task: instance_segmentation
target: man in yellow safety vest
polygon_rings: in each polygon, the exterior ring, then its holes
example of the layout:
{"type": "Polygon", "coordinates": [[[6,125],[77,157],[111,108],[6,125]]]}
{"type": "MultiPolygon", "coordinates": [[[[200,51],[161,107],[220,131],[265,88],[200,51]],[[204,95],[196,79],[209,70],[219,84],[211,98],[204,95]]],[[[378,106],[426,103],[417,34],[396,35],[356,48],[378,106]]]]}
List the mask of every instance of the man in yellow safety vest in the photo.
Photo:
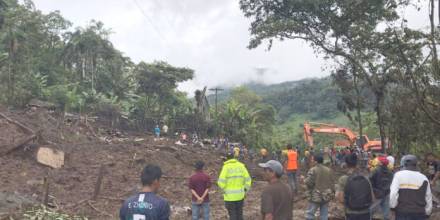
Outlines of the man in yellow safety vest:
{"type": "Polygon", "coordinates": [[[227,160],[225,161],[221,171],[217,182],[219,187],[223,190],[223,194],[226,208],[228,212],[230,220],[243,220],[243,209],[244,201],[246,193],[250,189],[251,185],[251,178],[244,164],[235,159],[233,154],[231,153],[226,156],[227,160]]]}

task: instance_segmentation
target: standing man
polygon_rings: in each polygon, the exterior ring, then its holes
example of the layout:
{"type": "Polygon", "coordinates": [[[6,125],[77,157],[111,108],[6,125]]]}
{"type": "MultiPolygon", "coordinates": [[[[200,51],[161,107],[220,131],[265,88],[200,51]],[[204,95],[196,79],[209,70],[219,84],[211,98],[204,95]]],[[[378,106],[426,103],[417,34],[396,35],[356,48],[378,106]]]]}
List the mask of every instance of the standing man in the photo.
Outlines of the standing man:
{"type": "Polygon", "coordinates": [[[160,129],[158,125],[156,125],[154,129],[154,131],[156,138],[160,138],[160,129]]]}
{"type": "Polygon", "coordinates": [[[368,179],[360,174],[359,173],[356,168],[357,166],[357,157],[355,153],[350,153],[345,156],[345,162],[347,166],[348,170],[348,175],[344,175],[340,177],[336,186],[336,198],[340,203],[344,204],[346,220],[370,220],[371,218],[370,207],[372,203],[373,198],[371,185],[368,179]]]}
{"type": "Polygon", "coordinates": [[[252,180],[244,164],[235,159],[233,153],[229,153],[226,157],[227,160],[225,161],[219,176],[218,181],[218,186],[223,190],[223,194],[226,208],[228,210],[229,218],[231,220],[243,220],[243,209],[244,201],[246,193],[250,190],[252,180]]]}
{"type": "Polygon", "coordinates": [[[143,170],[141,176],[141,180],[143,187],[141,191],[127,199],[123,204],[120,210],[120,220],[169,220],[170,214],[170,206],[168,202],[161,197],[156,195],[160,187],[160,179],[162,175],[162,172],[159,166],[153,165],[147,165],[143,170]]]}
{"type": "Polygon", "coordinates": [[[305,180],[304,181],[308,190],[309,203],[306,215],[307,220],[315,220],[315,213],[319,207],[320,210],[320,220],[328,220],[328,207],[329,203],[334,197],[334,192],[333,173],[329,167],[323,166],[324,160],[322,155],[315,155],[313,160],[316,165],[310,169],[305,180]]]}
{"type": "Polygon", "coordinates": [[[291,144],[288,144],[287,147],[287,159],[285,163],[285,167],[288,179],[288,182],[291,188],[292,192],[294,192],[296,195],[298,188],[297,180],[298,160],[298,155],[296,151],[294,150],[293,149],[291,144]]]}
{"type": "Polygon", "coordinates": [[[270,183],[264,190],[261,197],[261,212],[263,220],[292,220],[293,216],[293,198],[292,193],[289,187],[281,182],[280,179],[283,174],[283,167],[281,163],[275,160],[269,160],[268,162],[259,164],[260,167],[264,168],[264,172],[263,177],[270,183]]]}
{"type": "Polygon", "coordinates": [[[234,145],[233,149],[234,157],[237,159],[239,159],[241,150],[238,146],[239,145],[234,145]]]}
{"type": "MultiPolygon", "coordinates": [[[[390,218],[389,214],[390,210],[389,200],[390,200],[389,196],[390,192],[390,187],[393,177],[393,173],[389,170],[388,165],[388,159],[384,156],[378,156],[379,163],[379,167],[374,171],[370,177],[370,181],[372,185],[374,194],[376,199],[379,200],[375,203],[381,208],[383,215],[383,220],[389,220],[390,218]]],[[[373,208],[373,213],[375,211],[373,208]]]]}
{"type": "Polygon", "coordinates": [[[195,173],[190,177],[189,182],[189,187],[191,191],[192,195],[192,220],[199,220],[199,216],[201,208],[203,210],[203,214],[204,220],[209,220],[210,207],[209,206],[209,190],[211,186],[211,179],[208,175],[203,172],[203,169],[205,164],[201,161],[197,161],[194,166],[195,166],[195,173]]]}
{"type": "Polygon", "coordinates": [[[437,161],[432,153],[428,153],[430,154],[427,154],[426,159],[427,160],[426,164],[428,168],[428,175],[427,175],[431,185],[434,187],[436,186],[437,179],[438,181],[440,177],[440,163],[437,161]]]}
{"type": "Polygon", "coordinates": [[[374,154],[373,152],[372,157],[369,161],[368,164],[368,168],[370,172],[373,172],[377,167],[379,163],[378,159],[375,153],[374,154]]]}
{"type": "Polygon", "coordinates": [[[261,148],[263,149],[260,149],[260,156],[261,156],[259,161],[260,163],[264,163],[270,160],[267,150],[265,148],[261,148]]]}
{"type": "Polygon", "coordinates": [[[167,125],[165,123],[162,128],[164,136],[167,136],[168,134],[168,129],[169,129],[167,125]]]}
{"type": "Polygon", "coordinates": [[[403,169],[395,174],[390,189],[390,206],[395,212],[396,220],[428,220],[432,210],[432,196],[429,181],[426,176],[417,171],[417,157],[413,155],[405,155],[401,160],[401,165],[403,165],[403,169]]]}

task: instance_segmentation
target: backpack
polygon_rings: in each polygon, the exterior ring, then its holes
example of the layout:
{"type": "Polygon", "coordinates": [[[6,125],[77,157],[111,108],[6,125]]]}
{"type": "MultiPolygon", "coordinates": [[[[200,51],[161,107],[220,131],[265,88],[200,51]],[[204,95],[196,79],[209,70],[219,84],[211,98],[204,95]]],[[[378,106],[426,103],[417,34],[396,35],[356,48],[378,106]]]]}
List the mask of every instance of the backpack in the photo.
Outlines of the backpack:
{"type": "Polygon", "coordinates": [[[376,198],[380,199],[384,198],[387,194],[389,194],[393,176],[392,172],[385,168],[382,167],[377,170],[375,184],[374,193],[376,198]]]}
{"type": "Polygon", "coordinates": [[[354,174],[349,177],[345,186],[344,193],[344,198],[345,206],[351,210],[364,210],[368,209],[372,204],[373,200],[371,192],[371,186],[369,180],[365,177],[359,174],[354,174]]]}

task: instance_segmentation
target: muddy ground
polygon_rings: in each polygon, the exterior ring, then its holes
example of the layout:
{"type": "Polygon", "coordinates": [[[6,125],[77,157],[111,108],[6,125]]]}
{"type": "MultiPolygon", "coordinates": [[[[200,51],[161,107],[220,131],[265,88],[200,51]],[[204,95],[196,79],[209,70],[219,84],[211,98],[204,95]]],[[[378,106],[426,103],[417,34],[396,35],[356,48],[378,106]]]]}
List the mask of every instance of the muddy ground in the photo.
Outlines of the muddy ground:
{"type": "MultiPolygon", "coordinates": [[[[45,191],[44,178],[46,177],[49,183],[50,204],[59,210],[66,213],[86,216],[90,219],[118,219],[118,212],[123,200],[137,191],[140,186],[139,181],[139,175],[143,167],[149,163],[160,165],[164,173],[160,195],[168,199],[172,207],[172,219],[190,219],[189,215],[191,196],[187,186],[187,180],[193,170],[192,164],[198,160],[206,161],[207,171],[213,179],[217,178],[222,165],[221,153],[209,146],[204,147],[191,145],[183,146],[174,144],[174,139],[155,140],[151,137],[139,134],[120,134],[116,136],[108,137],[105,129],[94,127],[96,131],[90,131],[90,127],[74,122],[62,123],[54,116],[43,110],[36,111],[8,112],[9,117],[22,123],[35,131],[40,130],[42,135],[37,141],[6,155],[0,155],[0,220],[12,215],[21,220],[20,214],[27,207],[37,204],[44,200],[45,191]],[[35,158],[36,147],[43,145],[62,150],[66,153],[65,164],[62,169],[53,169],[38,163],[35,158]],[[103,165],[105,170],[100,193],[96,201],[91,200],[98,177],[99,171],[103,165]]],[[[260,197],[262,190],[267,183],[261,180],[260,171],[253,162],[247,161],[248,167],[254,179],[253,186],[246,199],[244,211],[246,220],[259,219],[260,197]]],[[[18,127],[0,118],[0,146],[7,144],[14,144],[16,140],[26,136],[18,127]]],[[[221,193],[215,185],[211,193],[211,219],[227,219],[221,193]]],[[[304,219],[304,214],[307,204],[303,194],[304,190],[300,190],[300,194],[296,199],[294,215],[296,219],[304,219]]],[[[341,214],[341,207],[337,207],[332,202],[329,215],[336,217],[341,214]]]]}

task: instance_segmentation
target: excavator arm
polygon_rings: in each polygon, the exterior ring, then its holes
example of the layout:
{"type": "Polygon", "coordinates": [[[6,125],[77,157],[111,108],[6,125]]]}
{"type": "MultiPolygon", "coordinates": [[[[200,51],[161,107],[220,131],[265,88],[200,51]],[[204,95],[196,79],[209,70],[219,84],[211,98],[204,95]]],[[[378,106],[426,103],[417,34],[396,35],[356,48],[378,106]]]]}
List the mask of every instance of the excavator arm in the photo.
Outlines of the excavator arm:
{"type": "MultiPolygon", "coordinates": [[[[306,143],[310,146],[314,146],[313,139],[313,134],[316,133],[339,134],[345,136],[352,146],[356,144],[357,146],[361,147],[366,151],[382,151],[381,141],[373,140],[370,141],[366,135],[364,135],[358,139],[358,137],[356,133],[349,129],[344,127],[340,127],[332,124],[325,124],[321,123],[305,122],[304,125],[304,139],[306,143]]],[[[389,143],[386,144],[389,145],[389,143]]]]}
{"type": "Polygon", "coordinates": [[[313,146],[313,133],[318,133],[337,134],[345,135],[352,145],[356,142],[357,136],[354,132],[347,128],[341,127],[331,124],[313,123],[305,122],[304,125],[304,139],[306,143],[310,146],[313,146]],[[312,127],[313,124],[316,127],[312,127]]]}

